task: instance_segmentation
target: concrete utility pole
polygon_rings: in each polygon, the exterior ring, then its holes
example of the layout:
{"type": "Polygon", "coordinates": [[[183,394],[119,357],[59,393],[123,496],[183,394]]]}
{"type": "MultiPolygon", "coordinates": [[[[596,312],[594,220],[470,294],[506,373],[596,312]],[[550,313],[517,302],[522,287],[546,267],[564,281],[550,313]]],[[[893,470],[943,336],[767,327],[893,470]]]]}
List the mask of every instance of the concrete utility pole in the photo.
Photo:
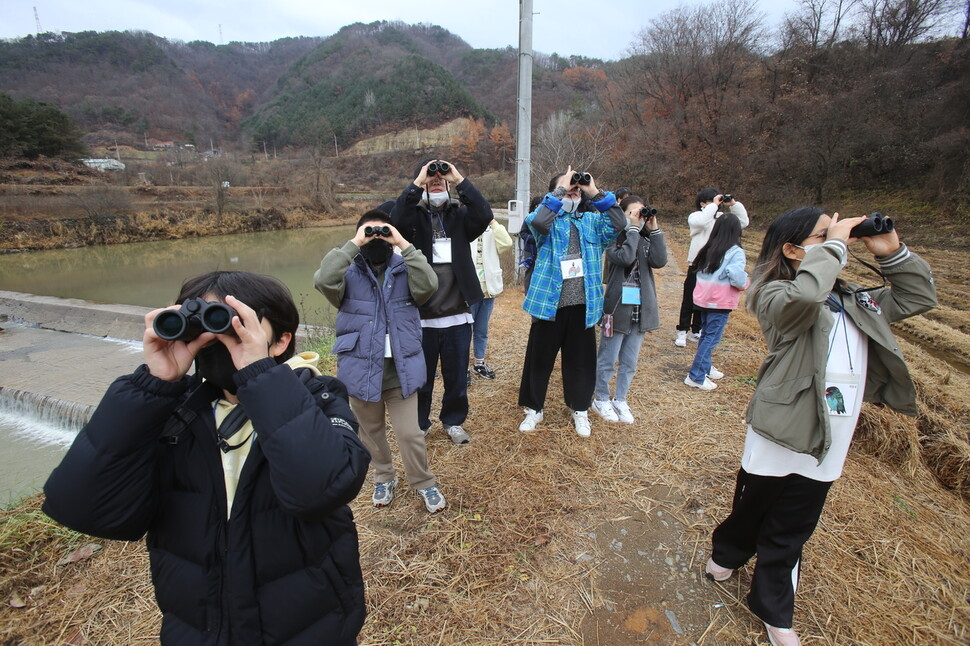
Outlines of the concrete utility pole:
{"type": "Polygon", "coordinates": [[[531,143],[533,43],[533,0],[520,0],[519,58],[516,136],[516,200],[518,204],[518,218],[510,211],[509,229],[511,233],[518,233],[530,201],[531,143]]]}

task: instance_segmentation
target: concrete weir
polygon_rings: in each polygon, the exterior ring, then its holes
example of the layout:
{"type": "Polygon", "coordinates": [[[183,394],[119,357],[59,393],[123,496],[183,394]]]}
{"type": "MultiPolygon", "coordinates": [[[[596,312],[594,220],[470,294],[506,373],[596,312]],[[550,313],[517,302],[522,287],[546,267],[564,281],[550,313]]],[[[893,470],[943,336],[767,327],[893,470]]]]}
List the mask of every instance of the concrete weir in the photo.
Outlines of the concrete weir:
{"type": "Polygon", "coordinates": [[[75,431],[87,421],[108,386],[117,376],[130,372],[142,362],[140,341],[148,308],[123,305],[102,305],[76,299],[66,299],[0,291],[0,409],[8,413],[33,417],[49,424],[75,431]]]}

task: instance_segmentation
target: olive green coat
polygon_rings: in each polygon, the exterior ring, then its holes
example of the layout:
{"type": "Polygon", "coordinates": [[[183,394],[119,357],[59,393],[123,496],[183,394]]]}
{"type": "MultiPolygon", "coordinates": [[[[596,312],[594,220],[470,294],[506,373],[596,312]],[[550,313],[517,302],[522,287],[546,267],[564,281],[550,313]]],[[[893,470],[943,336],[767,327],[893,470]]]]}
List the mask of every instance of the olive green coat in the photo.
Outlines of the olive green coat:
{"type": "MultiPolygon", "coordinates": [[[[765,337],[769,353],[759,371],[757,387],[747,409],[746,420],[758,434],[793,451],[813,455],[821,464],[831,444],[831,433],[824,395],[826,365],[829,336],[835,317],[824,304],[838,277],[845,246],[839,241],[830,241],[809,250],[792,280],[776,280],[763,284],[751,297],[750,308],[756,315],[765,337]]],[[[869,339],[868,362],[864,395],[864,401],[882,403],[910,416],[917,413],[914,386],[889,324],[936,307],[936,296],[930,266],[904,246],[886,258],[877,258],[881,271],[892,285],[868,292],[843,294],[843,304],[847,315],[869,339]],[[878,311],[866,307],[858,301],[866,294],[878,305],[878,311]]],[[[860,287],[849,285],[853,291],[860,287]]]]}

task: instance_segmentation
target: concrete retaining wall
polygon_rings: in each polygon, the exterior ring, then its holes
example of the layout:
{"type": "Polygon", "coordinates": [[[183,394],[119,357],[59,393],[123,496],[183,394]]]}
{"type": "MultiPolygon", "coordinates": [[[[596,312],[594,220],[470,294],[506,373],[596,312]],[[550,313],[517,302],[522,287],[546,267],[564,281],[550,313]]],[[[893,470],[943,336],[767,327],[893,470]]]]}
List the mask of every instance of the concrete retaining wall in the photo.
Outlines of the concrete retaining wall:
{"type": "Polygon", "coordinates": [[[46,329],[105,337],[141,341],[145,328],[145,314],[152,310],[146,307],[112,304],[114,305],[99,304],[79,299],[68,299],[0,290],[0,314],[46,329]]]}

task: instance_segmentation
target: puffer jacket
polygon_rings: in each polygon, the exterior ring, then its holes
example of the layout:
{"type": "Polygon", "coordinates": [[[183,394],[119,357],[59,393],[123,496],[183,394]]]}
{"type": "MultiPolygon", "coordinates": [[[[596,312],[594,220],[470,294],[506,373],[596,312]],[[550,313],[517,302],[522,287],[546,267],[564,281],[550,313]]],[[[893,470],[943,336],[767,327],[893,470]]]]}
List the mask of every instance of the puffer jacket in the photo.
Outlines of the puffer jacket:
{"type": "MultiPolygon", "coordinates": [[[[809,454],[822,462],[831,445],[831,431],[824,393],[829,334],[836,319],[824,304],[839,275],[841,258],[847,253],[843,240],[830,240],[807,252],[793,280],[776,280],[763,284],[750,295],[750,309],[756,314],[770,352],[759,370],[756,390],[747,408],[746,419],[756,433],[795,452],[809,454]]],[[[884,404],[904,414],[915,415],[917,411],[914,385],[889,324],[936,307],[936,294],[929,265],[904,246],[889,256],[878,259],[881,271],[892,285],[863,293],[857,285],[847,285],[849,292],[843,295],[844,312],[868,338],[869,347],[864,400],[884,404]]]]}
{"type": "Polygon", "coordinates": [[[146,534],[157,601],[163,616],[160,638],[164,646],[352,646],[366,615],[356,529],[348,503],[357,495],[365,479],[370,456],[355,434],[356,425],[343,384],[331,377],[310,377],[267,358],[236,372],[237,395],[257,434],[241,472],[230,516],[222,464],[215,440],[213,404],[222,392],[193,376],[171,383],[152,376],[145,366],[113,383],[90,420],[45,485],[44,511],[57,521],[80,532],[109,539],[136,540],[146,534]]]}

